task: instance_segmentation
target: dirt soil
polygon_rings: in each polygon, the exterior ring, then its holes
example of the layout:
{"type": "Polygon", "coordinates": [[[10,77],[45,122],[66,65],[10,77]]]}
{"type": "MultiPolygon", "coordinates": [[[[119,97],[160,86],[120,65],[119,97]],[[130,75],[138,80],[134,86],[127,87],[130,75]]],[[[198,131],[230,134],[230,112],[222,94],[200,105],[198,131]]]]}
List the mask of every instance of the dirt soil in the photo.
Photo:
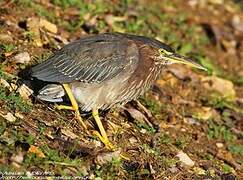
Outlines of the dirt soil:
{"type": "MultiPolygon", "coordinates": [[[[0,0],[0,7],[0,159],[0,176],[7,178],[52,179],[57,178],[100,179],[243,179],[243,5],[242,1],[232,0],[152,0],[93,1],[89,0],[0,0]],[[179,53],[193,59],[208,69],[208,71],[197,70],[183,65],[172,65],[167,67],[148,92],[137,100],[130,102],[123,107],[115,108],[105,112],[100,112],[101,118],[110,140],[116,147],[115,151],[108,150],[95,135],[85,133],[75,118],[73,112],[66,110],[57,110],[56,104],[39,101],[35,96],[36,92],[32,85],[33,81],[28,75],[27,70],[32,66],[44,60],[54,52],[68,43],[87,35],[114,31],[142,35],[158,39],[171,46],[179,53]]],[[[97,128],[90,113],[82,113],[82,117],[91,132],[97,128]]]]}

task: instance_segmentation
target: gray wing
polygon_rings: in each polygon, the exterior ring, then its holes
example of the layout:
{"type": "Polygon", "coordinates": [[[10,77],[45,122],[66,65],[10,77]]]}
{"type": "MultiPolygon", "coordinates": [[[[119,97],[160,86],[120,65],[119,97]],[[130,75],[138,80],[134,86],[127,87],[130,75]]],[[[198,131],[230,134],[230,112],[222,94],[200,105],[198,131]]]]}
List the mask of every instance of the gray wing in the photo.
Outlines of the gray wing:
{"type": "Polygon", "coordinates": [[[136,65],[139,57],[139,53],[136,45],[127,39],[122,36],[118,34],[104,34],[83,38],[78,41],[70,43],[57,52],[47,60],[36,66],[31,69],[32,76],[44,81],[53,82],[66,83],[74,81],[81,81],[90,83],[95,82],[99,83],[107,80],[112,78],[116,76],[127,68],[134,68],[136,65]]]}

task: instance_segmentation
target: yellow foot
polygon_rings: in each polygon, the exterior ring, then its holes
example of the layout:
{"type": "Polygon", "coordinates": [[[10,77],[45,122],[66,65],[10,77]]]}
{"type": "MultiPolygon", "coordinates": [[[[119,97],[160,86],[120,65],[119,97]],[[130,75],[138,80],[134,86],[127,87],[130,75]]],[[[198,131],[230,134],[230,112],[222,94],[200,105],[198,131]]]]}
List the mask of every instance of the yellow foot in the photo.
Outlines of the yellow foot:
{"type": "Polygon", "coordinates": [[[71,110],[75,111],[75,116],[79,123],[84,128],[87,133],[88,133],[87,127],[83,121],[80,114],[78,104],[73,94],[71,89],[70,88],[68,84],[63,84],[63,88],[64,88],[71,102],[72,106],[61,105],[57,106],[56,105],[57,109],[62,110],[62,109],[71,110]]]}
{"type": "Polygon", "coordinates": [[[97,136],[105,146],[107,148],[113,151],[117,150],[116,149],[109,140],[109,139],[102,136],[100,134],[98,131],[93,131],[93,133],[92,131],[93,135],[97,136]]]}
{"type": "MultiPolygon", "coordinates": [[[[93,131],[93,133],[92,131],[93,135],[97,136],[104,145],[105,143],[105,147],[112,151],[116,151],[116,149],[114,145],[107,139],[101,136],[99,132],[97,131],[93,131]]],[[[122,154],[119,155],[121,159],[126,159],[124,160],[130,161],[130,160],[126,155],[122,154]]]]}

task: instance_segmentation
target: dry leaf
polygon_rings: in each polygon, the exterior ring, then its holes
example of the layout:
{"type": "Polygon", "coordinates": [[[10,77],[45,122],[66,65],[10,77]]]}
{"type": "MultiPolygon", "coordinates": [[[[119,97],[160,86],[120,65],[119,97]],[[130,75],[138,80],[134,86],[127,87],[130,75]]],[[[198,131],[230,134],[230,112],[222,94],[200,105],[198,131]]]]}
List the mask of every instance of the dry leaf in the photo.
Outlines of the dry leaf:
{"type": "Polygon", "coordinates": [[[58,30],[56,25],[44,19],[40,19],[39,25],[41,26],[39,27],[42,27],[52,33],[56,34],[58,30]]]}
{"type": "Polygon", "coordinates": [[[40,30],[39,22],[39,18],[28,18],[27,22],[27,26],[28,30],[34,34],[33,39],[33,40],[36,45],[36,46],[41,47],[43,44],[41,39],[40,30]]]}
{"type": "Polygon", "coordinates": [[[13,90],[11,86],[5,79],[1,78],[0,79],[0,85],[4,87],[5,88],[6,88],[11,92],[13,90]]]}
{"type": "Polygon", "coordinates": [[[49,42],[48,38],[44,36],[40,36],[45,34],[43,34],[44,30],[46,30],[51,33],[56,34],[58,30],[57,29],[56,25],[44,19],[36,18],[29,18],[27,21],[27,26],[28,30],[34,34],[33,39],[34,43],[39,47],[40,47],[44,44],[43,43],[49,42]]]}
{"type": "Polygon", "coordinates": [[[21,113],[17,112],[16,111],[15,116],[21,119],[25,118],[24,117],[21,113]]]}
{"type": "Polygon", "coordinates": [[[62,134],[63,134],[72,139],[75,139],[79,137],[71,131],[67,129],[61,129],[62,134]]]}
{"type": "Polygon", "coordinates": [[[24,84],[22,84],[18,89],[17,91],[23,99],[27,100],[31,100],[30,99],[29,97],[33,94],[33,90],[29,88],[29,87],[24,84]]]}
{"type": "Polygon", "coordinates": [[[130,109],[126,109],[129,114],[130,114],[132,118],[140,122],[141,123],[146,123],[148,121],[144,114],[139,111],[138,110],[133,108],[128,108],[130,109]]]}
{"type": "Polygon", "coordinates": [[[0,114],[0,115],[8,121],[11,122],[15,122],[16,121],[16,117],[11,113],[9,112],[5,115],[1,113],[0,114]]]}
{"type": "Polygon", "coordinates": [[[37,147],[33,145],[31,145],[28,151],[28,153],[33,153],[37,155],[38,157],[43,158],[45,157],[44,153],[37,147]]]}

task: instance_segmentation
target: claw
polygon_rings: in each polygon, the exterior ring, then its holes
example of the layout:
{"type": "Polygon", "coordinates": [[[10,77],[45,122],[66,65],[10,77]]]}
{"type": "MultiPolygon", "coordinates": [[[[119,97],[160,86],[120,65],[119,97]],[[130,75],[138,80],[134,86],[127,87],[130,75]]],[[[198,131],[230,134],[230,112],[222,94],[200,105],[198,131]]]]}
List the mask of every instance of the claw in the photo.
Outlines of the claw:
{"type": "Polygon", "coordinates": [[[116,149],[109,140],[105,138],[102,136],[101,135],[98,131],[93,131],[92,133],[93,135],[98,137],[103,144],[104,144],[106,148],[110,149],[111,151],[115,151],[116,149]]]}

